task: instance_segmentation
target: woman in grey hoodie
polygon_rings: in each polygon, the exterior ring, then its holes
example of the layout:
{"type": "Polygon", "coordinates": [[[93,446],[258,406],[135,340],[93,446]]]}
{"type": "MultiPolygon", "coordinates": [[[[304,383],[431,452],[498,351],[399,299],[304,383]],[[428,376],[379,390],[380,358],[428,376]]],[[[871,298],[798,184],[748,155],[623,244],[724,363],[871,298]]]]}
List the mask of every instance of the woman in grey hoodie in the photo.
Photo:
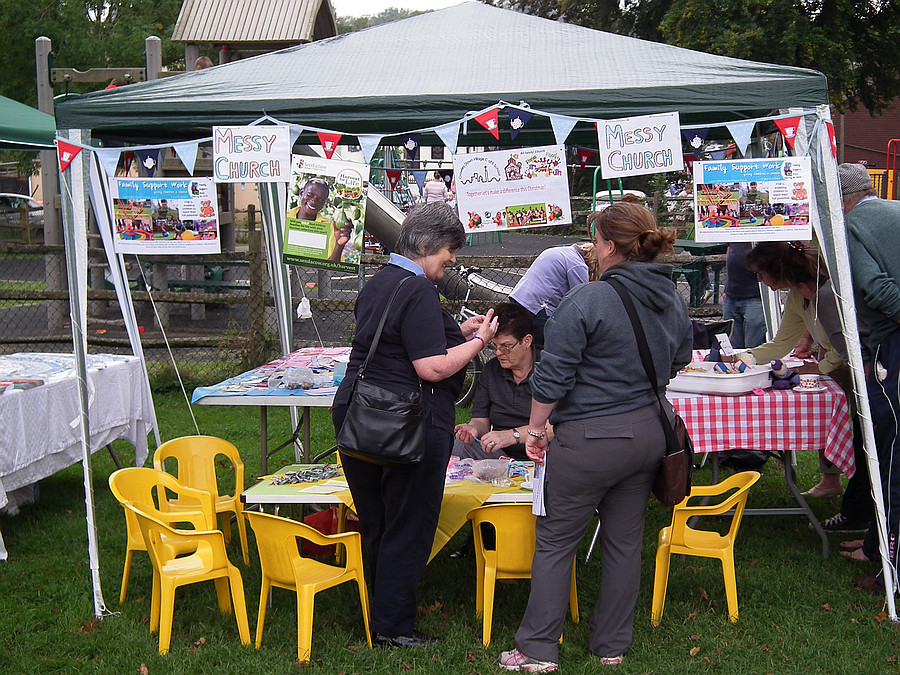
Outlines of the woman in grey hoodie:
{"type": "Polygon", "coordinates": [[[662,393],[670,378],[691,359],[692,331],[686,305],[671,279],[671,266],[654,262],[658,255],[671,251],[676,236],[671,229],[658,229],[652,214],[639,204],[621,202],[588,217],[602,272],[600,280],[576,287],[566,295],[546,325],[545,351],[532,376],[533,403],[525,448],[534,461],[545,463],[544,502],[546,515],[537,519],[530,600],[516,636],[516,649],[501,655],[500,666],[513,671],[550,672],[557,670],[559,642],[565,616],[574,554],[597,508],[600,517],[603,558],[601,589],[591,622],[590,648],[603,665],[617,665],[632,642],[634,611],[639,589],[644,519],[651,488],[664,453],[665,441],[655,389],[662,393]],[[615,275],[628,289],[646,334],[659,381],[650,386],[639,356],[635,335],[620,298],[606,280],[615,275]],[[549,446],[543,430],[548,419],[554,426],[555,437],[549,446]]]}

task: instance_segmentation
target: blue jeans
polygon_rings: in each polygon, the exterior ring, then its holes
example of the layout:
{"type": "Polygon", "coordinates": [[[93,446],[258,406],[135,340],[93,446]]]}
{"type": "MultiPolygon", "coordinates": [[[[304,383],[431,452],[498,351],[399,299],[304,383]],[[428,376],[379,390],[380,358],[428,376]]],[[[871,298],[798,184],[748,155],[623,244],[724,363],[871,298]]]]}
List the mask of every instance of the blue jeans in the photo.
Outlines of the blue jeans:
{"type": "Polygon", "coordinates": [[[726,296],[723,302],[723,318],[734,320],[734,326],[730,337],[732,345],[736,348],[753,348],[766,342],[766,326],[760,297],[750,298],[733,298],[726,296]]]}

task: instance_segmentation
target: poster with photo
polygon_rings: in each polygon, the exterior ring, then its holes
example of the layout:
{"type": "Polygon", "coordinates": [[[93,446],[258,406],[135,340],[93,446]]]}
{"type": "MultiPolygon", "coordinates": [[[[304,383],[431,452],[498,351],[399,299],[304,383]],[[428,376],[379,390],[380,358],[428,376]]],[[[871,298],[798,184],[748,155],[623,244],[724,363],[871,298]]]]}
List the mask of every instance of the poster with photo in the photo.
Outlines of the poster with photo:
{"type": "Polygon", "coordinates": [[[808,240],[813,239],[811,222],[814,206],[810,157],[775,158],[696,162],[694,168],[695,241],[700,242],[746,242],[808,240]]]}
{"type": "Polygon", "coordinates": [[[367,186],[369,179],[369,165],[300,155],[293,155],[291,163],[291,171],[288,193],[283,259],[285,263],[348,271],[357,271],[363,245],[367,186]]]}
{"type": "Polygon", "coordinates": [[[115,177],[110,179],[111,210],[113,218],[114,244],[116,253],[151,254],[211,254],[220,252],[220,240],[215,185],[212,178],[135,178],[115,177]]]}
{"type": "Polygon", "coordinates": [[[508,229],[570,224],[572,221],[564,145],[538,147],[461,155],[455,155],[453,159],[457,201],[460,219],[469,232],[482,232],[508,229]]]}

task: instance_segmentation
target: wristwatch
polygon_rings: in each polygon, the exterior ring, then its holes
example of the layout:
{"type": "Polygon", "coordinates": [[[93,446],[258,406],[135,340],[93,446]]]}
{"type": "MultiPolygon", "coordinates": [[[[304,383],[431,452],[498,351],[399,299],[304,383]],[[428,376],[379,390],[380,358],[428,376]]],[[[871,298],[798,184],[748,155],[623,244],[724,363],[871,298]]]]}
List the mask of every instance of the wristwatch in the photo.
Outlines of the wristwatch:
{"type": "Polygon", "coordinates": [[[516,443],[520,443],[521,439],[520,433],[519,432],[517,428],[513,428],[512,430],[512,434],[516,442],[516,443]]]}

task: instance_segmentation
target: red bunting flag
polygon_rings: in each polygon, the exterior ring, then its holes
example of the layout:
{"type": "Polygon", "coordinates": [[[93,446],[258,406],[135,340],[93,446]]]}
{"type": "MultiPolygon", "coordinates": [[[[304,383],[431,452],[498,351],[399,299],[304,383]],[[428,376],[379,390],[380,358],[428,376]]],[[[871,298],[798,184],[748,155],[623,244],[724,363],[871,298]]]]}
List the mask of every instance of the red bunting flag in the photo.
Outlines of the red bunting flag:
{"type": "Polygon", "coordinates": [[[781,132],[789,148],[793,150],[797,131],[801,118],[800,116],[782,118],[773,120],[781,132]]]}
{"type": "Polygon", "coordinates": [[[396,190],[398,182],[401,176],[402,170],[394,169],[392,170],[386,170],[387,177],[391,188],[391,190],[396,190]]]}
{"type": "Polygon", "coordinates": [[[696,155],[692,154],[688,155],[686,153],[683,157],[684,163],[687,171],[691,173],[693,172],[693,164],[697,159],[696,155]]]}
{"type": "Polygon", "coordinates": [[[587,163],[592,159],[594,155],[594,151],[580,148],[577,150],[580,166],[580,170],[584,170],[587,163]]]}
{"type": "Polygon", "coordinates": [[[498,109],[495,107],[473,118],[486,129],[495,139],[499,140],[498,109]]]}
{"type": "Polygon", "coordinates": [[[337,147],[342,136],[340,133],[324,132],[317,132],[318,137],[325,152],[326,158],[331,159],[337,147]]]}
{"type": "Polygon", "coordinates": [[[60,171],[65,171],[81,151],[82,148],[64,141],[58,139],[57,144],[60,171]]]}
{"type": "Polygon", "coordinates": [[[825,122],[828,133],[832,151],[834,157],[836,157],[837,153],[836,139],[835,134],[833,123],[829,121],[825,122]]]}

